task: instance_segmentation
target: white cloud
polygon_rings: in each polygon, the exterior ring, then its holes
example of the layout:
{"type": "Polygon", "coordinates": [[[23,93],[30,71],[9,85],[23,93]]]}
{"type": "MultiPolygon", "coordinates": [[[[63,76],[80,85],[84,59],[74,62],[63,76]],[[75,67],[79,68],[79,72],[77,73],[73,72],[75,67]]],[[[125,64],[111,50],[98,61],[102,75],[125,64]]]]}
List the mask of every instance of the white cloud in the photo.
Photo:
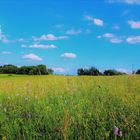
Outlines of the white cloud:
{"type": "Polygon", "coordinates": [[[114,43],[118,44],[123,42],[124,41],[120,38],[114,38],[110,39],[111,44],[112,43],[114,43]]]}
{"type": "Polygon", "coordinates": [[[99,26],[103,26],[104,25],[104,21],[100,19],[91,17],[92,16],[87,15],[86,14],[85,19],[91,21],[96,25],[99,26]]]}
{"type": "Polygon", "coordinates": [[[27,54],[22,57],[25,59],[27,59],[37,61],[42,61],[43,59],[37,55],[32,53],[28,54],[27,54]]]}
{"type": "Polygon", "coordinates": [[[140,21],[129,20],[128,23],[129,24],[131,28],[136,29],[140,29],[140,21]]]}
{"type": "Polygon", "coordinates": [[[72,59],[76,58],[77,57],[76,54],[72,53],[65,53],[60,56],[62,57],[72,59]]]}
{"type": "Polygon", "coordinates": [[[97,38],[101,37],[100,38],[102,37],[108,40],[112,43],[118,44],[123,42],[123,38],[115,35],[111,33],[106,33],[101,36],[97,36],[97,38]]]}
{"type": "Polygon", "coordinates": [[[128,37],[126,40],[127,43],[132,44],[140,43],[140,36],[130,36],[132,37],[128,37]]]}
{"type": "Polygon", "coordinates": [[[93,21],[93,18],[91,16],[87,15],[86,14],[85,19],[88,20],[93,21]]]}
{"type": "Polygon", "coordinates": [[[127,69],[121,68],[120,68],[116,69],[116,70],[123,73],[130,74],[132,73],[132,71],[127,69]]]}
{"type": "Polygon", "coordinates": [[[12,52],[3,51],[2,54],[8,55],[12,54],[12,52]]]}
{"type": "Polygon", "coordinates": [[[2,41],[2,43],[6,43],[7,44],[11,42],[9,40],[4,33],[2,32],[1,25],[0,26],[0,41],[2,41]]]}
{"type": "Polygon", "coordinates": [[[36,41],[52,41],[59,40],[68,39],[68,37],[66,36],[58,36],[58,37],[52,34],[47,34],[49,35],[43,35],[39,37],[33,37],[33,40],[36,41]]]}
{"type": "Polygon", "coordinates": [[[32,39],[28,39],[20,38],[18,39],[16,39],[15,42],[23,43],[28,42],[32,39]]]}
{"type": "Polygon", "coordinates": [[[51,49],[58,48],[56,46],[52,44],[50,45],[36,44],[31,45],[27,46],[23,44],[20,46],[23,48],[36,48],[47,49],[51,49]]]}
{"type": "Polygon", "coordinates": [[[94,17],[93,21],[95,25],[99,26],[103,26],[104,25],[103,20],[95,18],[94,17]]]}
{"type": "Polygon", "coordinates": [[[83,32],[79,29],[80,30],[71,29],[65,32],[67,33],[65,34],[70,35],[76,35],[81,33],[83,32]]]}
{"type": "Polygon", "coordinates": [[[111,33],[106,33],[102,35],[104,36],[103,37],[107,38],[111,38],[115,36],[111,33]]]}
{"type": "Polygon", "coordinates": [[[57,73],[57,72],[60,73],[64,73],[65,71],[65,69],[61,67],[56,67],[51,69],[55,70],[53,71],[57,73]]]}
{"type": "Polygon", "coordinates": [[[124,3],[128,4],[133,5],[133,4],[140,5],[140,0],[108,0],[109,3],[124,3]]]}

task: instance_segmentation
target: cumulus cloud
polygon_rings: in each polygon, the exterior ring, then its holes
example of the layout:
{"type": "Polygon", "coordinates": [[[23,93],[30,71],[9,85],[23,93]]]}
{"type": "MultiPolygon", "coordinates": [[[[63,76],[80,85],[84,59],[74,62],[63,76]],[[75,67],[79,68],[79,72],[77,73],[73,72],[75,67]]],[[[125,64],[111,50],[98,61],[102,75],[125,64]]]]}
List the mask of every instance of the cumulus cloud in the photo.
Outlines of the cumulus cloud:
{"type": "Polygon", "coordinates": [[[35,44],[27,46],[23,44],[20,46],[23,48],[34,48],[47,49],[51,49],[58,48],[56,46],[52,44],[50,45],[39,44],[35,44]]]}
{"type": "Polygon", "coordinates": [[[95,24],[93,25],[99,26],[103,26],[104,25],[104,21],[100,19],[91,17],[92,16],[87,15],[86,14],[85,19],[93,22],[95,24]]]}
{"type": "Polygon", "coordinates": [[[128,23],[129,24],[131,28],[136,29],[140,29],[140,21],[129,20],[128,23]]]}
{"type": "Polygon", "coordinates": [[[102,37],[108,40],[112,43],[118,44],[123,42],[123,41],[122,37],[117,36],[111,33],[106,33],[101,36],[97,36],[98,39],[99,37],[102,38],[102,37]]]}
{"type": "Polygon", "coordinates": [[[93,20],[95,25],[99,26],[103,26],[104,22],[103,24],[103,20],[95,18],[93,20]]]}
{"type": "Polygon", "coordinates": [[[76,58],[77,57],[76,54],[72,53],[65,53],[60,56],[62,57],[72,59],[76,58]]]}
{"type": "Polygon", "coordinates": [[[68,39],[68,37],[66,36],[56,36],[52,34],[48,34],[46,35],[42,35],[39,37],[33,37],[33,40],[36,41],[52,41],[59,40],[68,39]]]}
{"type": "Polygon", "coordinates": [[[65,32],[67,33],[65,34],[70,35],[76,35],[81,33],[83,32],[79,29],[77,30],[73,29],[71,29],[65,32]]]}
{"type": "Polygon", "coordinates": [[[128,37],[126,40],[127,43],[132,44],[140,43],[140,36],[130,36],[132,37],[128,37]]]}
{"type": "Polygon", "coordinates": [[[110,3],[124,3],[128,4],[133,5],[133,4],[140,5],[140,0],[106,0],[110,3]]]}
{"type": "Polygon", "coordinates": [[[37,55],[32,53],[28,54],[27,54],[22,57],[22,58],[36,61],[42,61],[43,59],[37,55]]]}
{"type": "Polygon", "coordinates": [[[65,69],[61,67],[56,67],[51,69],[55,70],[54,71],[54,72],[59,73],[64,73],[65,71],[65,69]]]}

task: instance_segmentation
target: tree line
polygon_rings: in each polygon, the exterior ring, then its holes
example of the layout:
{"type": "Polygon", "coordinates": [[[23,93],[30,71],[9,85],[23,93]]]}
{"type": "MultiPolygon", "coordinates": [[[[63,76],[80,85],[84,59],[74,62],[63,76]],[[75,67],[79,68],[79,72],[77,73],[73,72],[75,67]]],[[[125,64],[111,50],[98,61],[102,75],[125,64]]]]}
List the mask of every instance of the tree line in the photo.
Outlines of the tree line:
{"type": "Polygon", "coordinates": [[[53,70],[46,67],[46,65],[42,65],[41,63],[41,65],[33,66],[24,66],[18,67],[14,65],[9,64],[7,65],[0,66],[0,74],[18,74],[33,75],[44,75],[53,74],[53,70]]]}
{"type": "MultiPolygon", "coordinates": [[[[9,64],[7,65],[0,66],[0,74],[16,74],[31,75],[47,75],[52,74],[55,72],[51,69],[46,67],[46,65],[40,64],[42,65],[32,66],[24,66],[18,67],[14,65],[9,64]]],[[[88,69],[86,68],[79,68],[77,71],[77,75],[83,75],[96,76],[103,75],[107,76],[120,75],[124,75],[127,73],[120,72],[116,70],[108,69],[110,70],[105,70],[104,72],[100,72],[97,68],[93,67],[92,67],[88,69]]],[[[140,69],[133,73],[134,74],[140,74],[140,69]]]]}
{"type": "MultiPolygon", "coordinates": [[[[100,72],[97,68],[93,67],[92,67],[88,69],[84,68],[79,68],[77,71],[77,75],[80,75],[78,76],[83,75],[96,76],[103,75],[107,76],[120,75],[124,75],[128,73],[126,73],[117,71],[117,70],[110,69],[108,70],[103,71],[105,72],[100,72]]],[[[134,73],[132,74],[140,74],[140,69],[138,70],[134,73]]]]}

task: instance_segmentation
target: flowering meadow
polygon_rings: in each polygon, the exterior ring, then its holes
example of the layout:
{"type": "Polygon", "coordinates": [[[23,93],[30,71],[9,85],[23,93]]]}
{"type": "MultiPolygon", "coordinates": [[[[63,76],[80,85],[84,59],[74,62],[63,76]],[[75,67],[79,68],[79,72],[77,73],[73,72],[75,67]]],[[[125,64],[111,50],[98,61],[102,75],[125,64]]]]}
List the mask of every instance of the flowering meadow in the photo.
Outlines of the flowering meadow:
{"type": "Polygon", "coordinates": [[[140,76],[133,75],[108,77],[104,76],[95,77],[79,76],[35,76],[0,75],[0,139],[5,140],[75,140],[119,140],[117,139],[126,140],[140,140],[140,76]]]}

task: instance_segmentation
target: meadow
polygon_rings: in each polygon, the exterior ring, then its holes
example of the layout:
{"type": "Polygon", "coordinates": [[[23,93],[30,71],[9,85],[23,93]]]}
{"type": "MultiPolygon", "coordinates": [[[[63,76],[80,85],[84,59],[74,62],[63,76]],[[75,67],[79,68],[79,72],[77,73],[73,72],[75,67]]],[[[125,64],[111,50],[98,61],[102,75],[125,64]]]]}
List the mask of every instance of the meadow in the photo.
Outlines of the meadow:
{"type": "Polygon", "coordinates": [[[22,76],[14,75],[10,76],[6,75],[0,75],[0,139],[5,140],[75,140],[112,140],[116,139],[129,140],[140,140],[140,76],[136,75],[114,76],[110,77],[104,76],[93,77],[83,76],[22,76]],[[120,132],[115,133],[116,129],[120,132]]]}

